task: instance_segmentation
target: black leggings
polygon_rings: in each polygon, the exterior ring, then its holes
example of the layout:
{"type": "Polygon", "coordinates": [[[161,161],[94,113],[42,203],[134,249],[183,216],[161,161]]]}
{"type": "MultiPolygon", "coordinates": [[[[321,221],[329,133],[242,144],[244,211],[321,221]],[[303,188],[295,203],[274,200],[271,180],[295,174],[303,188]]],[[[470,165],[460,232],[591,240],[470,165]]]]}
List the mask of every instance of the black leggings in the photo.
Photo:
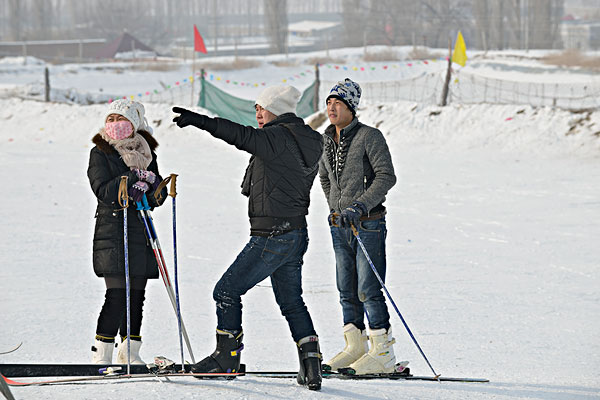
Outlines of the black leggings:
{"type": "MultiPolygon", "coordinates": [[[[122,338],[127,336],[126,289],[125,276],[104,276],[106,286],[105,301],[98,319],[96,331],[96,335],[105,340],[109,340],[115,337],[119,331],[122,338]]],[[[130,279],[130,303],[131,333],[132,338],[140,336],[143,309],[143,305],[145,298],[145,287],[147,282],[147,278],[134,277],[130,279]]]]}

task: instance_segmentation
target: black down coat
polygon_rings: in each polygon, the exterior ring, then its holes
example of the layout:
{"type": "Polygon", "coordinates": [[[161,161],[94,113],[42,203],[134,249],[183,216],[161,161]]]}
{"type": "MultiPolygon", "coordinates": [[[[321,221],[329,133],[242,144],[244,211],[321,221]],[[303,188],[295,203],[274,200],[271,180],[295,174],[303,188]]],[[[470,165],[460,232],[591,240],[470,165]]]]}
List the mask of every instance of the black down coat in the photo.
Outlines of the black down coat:
{"type": "Polygon", "coordinates": [[[318,170],[318,163],[321,157],[323,145],[321,135],[305,124],[303,120],[291,112],[279,116],[259,129],[248,126],[243,126],[225,119],[218,118],[210,119],[205,129],[213,135],[238,148],[252,154],[242,185],[242,194],[249,197],[248,210],[251,226],[251,234],[257,234],[261,231],[281,232],[290,229],[297,229],[306,226],[305,215],[307,215],[310,201],[310,191],[318,170]]]}
{"type": "MultiPolygon", "coordinates": [[[[91,141],[97,145],[91,150],[87,173],[91,187],[98,201],[95,216],[96,220],[93,243],[93,265],[95,274],[100,277],[107,275],[124,275],[125,271],[124,258],[124,242],[123,211],[118,202],[118,192],[121,176],[128,176],[128,187],[132,186],[138,179],[136,173],[128,168],[114,147],[97,134],[91,141]]],[[[128,212],[128,248],[130,277],[144,277],[152,279],[158,278],[158,266],[153,251],[145,234],[145,228],[134,203],[130,201],[128,212]]],[[[138,131],[146,140],[152,152],[152,161],[147,169],[157,174],[157,179],[161,180],[157,165],[155,150],[158,144],[150,134],[143,131],[138,131]]],[[[158,206],[166,199],[167,191],[166,187],[161,192],[162,198],[160,204],[152,201],[154,193],[146,193],[151,206],[158,206]]]]}

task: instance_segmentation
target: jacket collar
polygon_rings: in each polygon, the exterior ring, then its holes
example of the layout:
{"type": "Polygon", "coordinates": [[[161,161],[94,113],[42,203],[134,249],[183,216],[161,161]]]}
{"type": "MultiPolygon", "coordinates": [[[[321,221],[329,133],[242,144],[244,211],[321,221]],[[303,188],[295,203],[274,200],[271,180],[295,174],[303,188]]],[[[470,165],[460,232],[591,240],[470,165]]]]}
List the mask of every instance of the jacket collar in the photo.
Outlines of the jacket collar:
{"type": "MultiPolygon", "coordinates": [[[[349,136],[354,129],[355,128],[359,125],[359,121],[357,117],[354,117],[350,124],[344,128],[340,131],[340,137],[349,136]]],[[[332,139],[333,139],[336,130],[335,125],[331,124],[326,128],[326,129],[324,133],[332,139]]]]}
{"type": "Polygon", "coordinates": [[[350,124],[344,128],[340,131],[340,137],[341,137],[345,136],[355,128],[358,124],[358,118],[354,117],[350,124]]]}
{"type": "Polygon", "coordinates": [[[263,128],[265,127],[277,125],[283,123],[287,123],[298,122],[299,117],[298,117],[293,113],[286,113],[278,116],[273,120],[264,125],[263,128]]]}

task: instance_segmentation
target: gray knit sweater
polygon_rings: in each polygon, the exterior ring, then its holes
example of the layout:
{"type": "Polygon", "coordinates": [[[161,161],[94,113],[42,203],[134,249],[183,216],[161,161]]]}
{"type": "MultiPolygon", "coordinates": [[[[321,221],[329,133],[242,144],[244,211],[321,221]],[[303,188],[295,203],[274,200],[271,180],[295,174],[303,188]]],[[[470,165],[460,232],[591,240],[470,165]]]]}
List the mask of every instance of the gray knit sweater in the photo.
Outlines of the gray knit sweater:
{"type": "Polygon", "coordinates": [[[396,179],[390,153],[387,144],[383,135],[378,129],[364,125],[355,117],[351,124],[340,132],[340,144],[336,144],[333,138],[335,133],[335,125],[330,125],[323,135],[325,144],[323,154],[319,164],[319,173],[320,181],[328,202],[330,209],[338,213],[356,201],[362,202],[370,212],[373,208],[381,209],[387,193],[396,183],[396,179]]]}

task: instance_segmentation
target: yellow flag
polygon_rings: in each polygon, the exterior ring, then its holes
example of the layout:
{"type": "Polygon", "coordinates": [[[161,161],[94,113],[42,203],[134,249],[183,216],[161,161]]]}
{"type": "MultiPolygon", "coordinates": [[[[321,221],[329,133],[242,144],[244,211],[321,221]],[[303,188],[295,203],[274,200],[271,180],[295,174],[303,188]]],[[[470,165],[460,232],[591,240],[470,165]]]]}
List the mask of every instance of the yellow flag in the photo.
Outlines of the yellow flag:
{"type": "Polygon", "coordinates": [[[466,50],[466,46],[461,32],[459,30],[457,37],[452,57],[452,62],[456,63],[464,67],[466,64],[467,59],[466,50]]]}

